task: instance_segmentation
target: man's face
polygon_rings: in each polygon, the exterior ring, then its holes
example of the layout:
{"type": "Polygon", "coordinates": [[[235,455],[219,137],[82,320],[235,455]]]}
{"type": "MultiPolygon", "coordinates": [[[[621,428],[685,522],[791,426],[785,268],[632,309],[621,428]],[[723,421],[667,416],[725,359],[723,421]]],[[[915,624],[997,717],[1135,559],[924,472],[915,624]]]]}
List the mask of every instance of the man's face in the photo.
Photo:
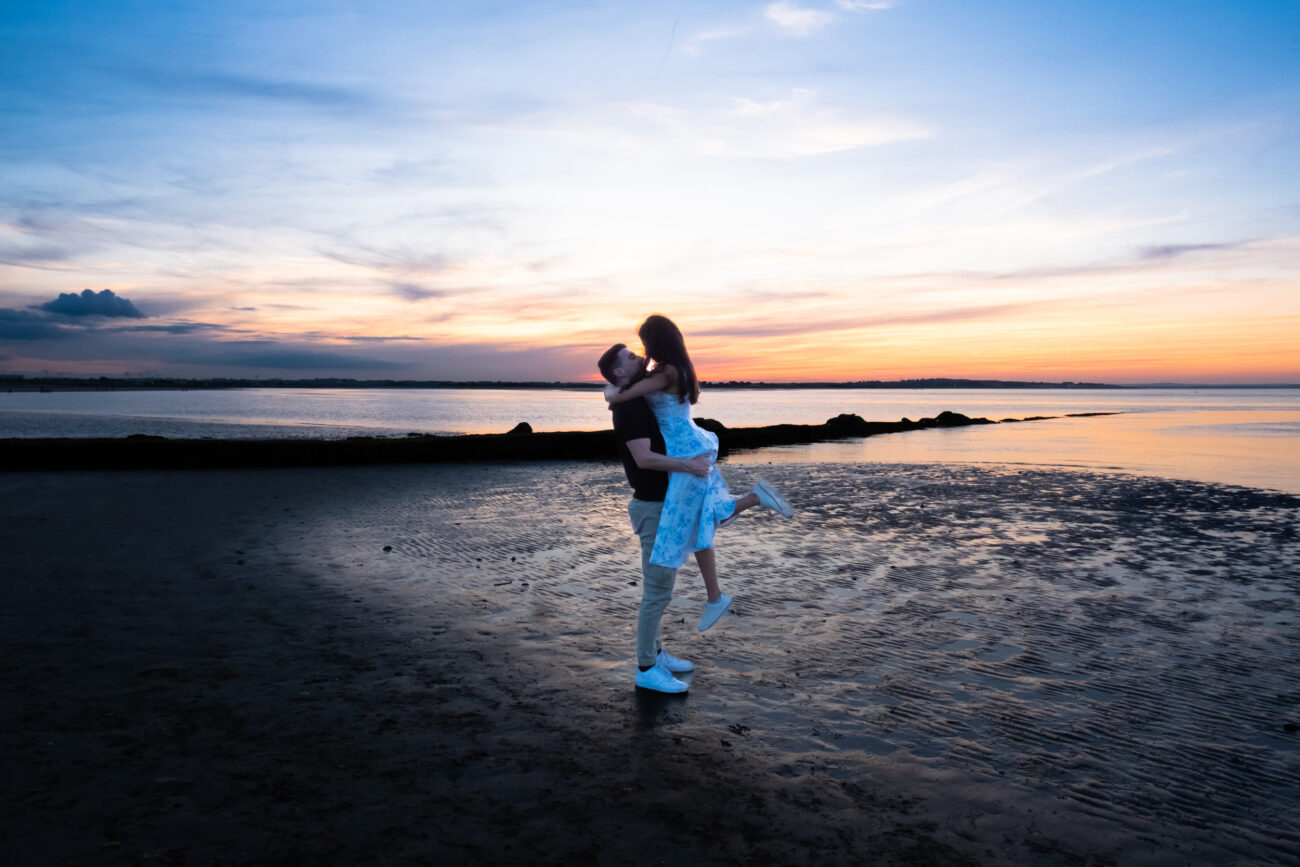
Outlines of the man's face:
{"type": "Polygon", "coordinates": [[[621,386],[633,381],[645,372],[647,364],[646,360],[625,347],[619,351],[617,363],[612,370],[617,380],[617,384],[621,386]]]}

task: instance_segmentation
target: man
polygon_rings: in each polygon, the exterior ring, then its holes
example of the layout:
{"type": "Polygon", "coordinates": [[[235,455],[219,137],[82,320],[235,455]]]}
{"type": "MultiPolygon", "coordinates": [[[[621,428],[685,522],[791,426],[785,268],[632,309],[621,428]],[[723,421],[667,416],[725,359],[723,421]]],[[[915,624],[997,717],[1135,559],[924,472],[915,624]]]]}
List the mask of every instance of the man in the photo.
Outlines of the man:
{"type": "MultiPolygon", "coordinates": [[[[629,512],[633,527],[641,541],[642,591],[637,630],[637,687],[663,693],[685,693],[689,686],[672,675],[694,670],[691,662],[673,657],[663,649],[659,637],[662,616],[671,599],[676,577],[676,569],[653,564],[650,560],[671,472],[687,472],[699,477],[708,477],[711,465],[706,454],[683,460],[665,455],[664,442],[652,411],[642,398],[615,405],[613,409],[613,423],[625,472],[633,491],[629,512]]],[[[645,376],[647,362],[621,344],[616,344],[599,359],[598,366],[603,376],[614,385],[622,388],[645,376]]]]}

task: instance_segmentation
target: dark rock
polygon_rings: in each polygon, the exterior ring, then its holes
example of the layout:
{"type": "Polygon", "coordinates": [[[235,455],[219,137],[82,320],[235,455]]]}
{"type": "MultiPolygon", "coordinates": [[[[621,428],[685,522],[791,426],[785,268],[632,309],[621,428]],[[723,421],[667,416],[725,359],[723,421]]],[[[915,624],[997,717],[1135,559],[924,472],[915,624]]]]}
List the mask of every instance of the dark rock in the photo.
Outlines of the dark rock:
{"type": "Polygon", "coordinates": [[[980,424],[991,424],[995,423],[986,418],[977,418],[973,419],[963,414],[950,411],[942,411],[934,422],[938,427],[947,427],[962,426],[980,424]]]}
{"type": "Polygon", "coordinates": [[[533,434],[533,430],[528,422],[521,422],[510,430],[507,435],[533,434]]]}
{"type": "Polygon", "coordinates": [[[695,418],[694,421],[698,426],[715,434],[721,436],[727,429],[722,423],[717,420],[705,418],[695,418]]]}

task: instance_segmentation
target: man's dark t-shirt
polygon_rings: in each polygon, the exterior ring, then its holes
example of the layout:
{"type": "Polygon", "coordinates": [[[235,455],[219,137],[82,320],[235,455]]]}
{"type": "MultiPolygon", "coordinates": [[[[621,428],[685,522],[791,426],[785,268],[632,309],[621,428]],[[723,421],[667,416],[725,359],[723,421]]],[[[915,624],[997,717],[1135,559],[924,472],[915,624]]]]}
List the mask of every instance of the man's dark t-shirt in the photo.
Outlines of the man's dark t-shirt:
{"type": "Polygon", "coordinates": [[[633,489],[635,499],[658,502],[665,500],[669,477],[667,472],[639,468],[627,447],[629,441],[646,438],[650,439],[652,452],[666,454],[663,438],[651,409],[644,399],[634,399],[616,405],[612,408],[614,431],[619,444],[619,451],[628,481],[633,489]]]}

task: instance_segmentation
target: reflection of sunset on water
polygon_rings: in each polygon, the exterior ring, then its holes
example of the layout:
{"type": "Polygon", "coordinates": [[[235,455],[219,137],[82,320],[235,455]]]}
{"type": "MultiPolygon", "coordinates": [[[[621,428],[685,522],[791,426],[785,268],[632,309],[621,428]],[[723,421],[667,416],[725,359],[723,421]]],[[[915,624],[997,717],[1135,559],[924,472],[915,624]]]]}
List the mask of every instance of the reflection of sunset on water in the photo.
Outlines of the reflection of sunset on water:
{"type": "Polygon", "coordinates": [[[1085,418],[1057,418],[1036,422],[942,429],[873,437],[863,440],[768,449],[730,457],[729,462],[745,463],[769,461],[869,461],[883,463],[963,463],[1069,467],[1272,489],[1300,494],[1300,408],[1285,411],[1238,412],[1213,410],[1137,413],[1085,418]]]}

